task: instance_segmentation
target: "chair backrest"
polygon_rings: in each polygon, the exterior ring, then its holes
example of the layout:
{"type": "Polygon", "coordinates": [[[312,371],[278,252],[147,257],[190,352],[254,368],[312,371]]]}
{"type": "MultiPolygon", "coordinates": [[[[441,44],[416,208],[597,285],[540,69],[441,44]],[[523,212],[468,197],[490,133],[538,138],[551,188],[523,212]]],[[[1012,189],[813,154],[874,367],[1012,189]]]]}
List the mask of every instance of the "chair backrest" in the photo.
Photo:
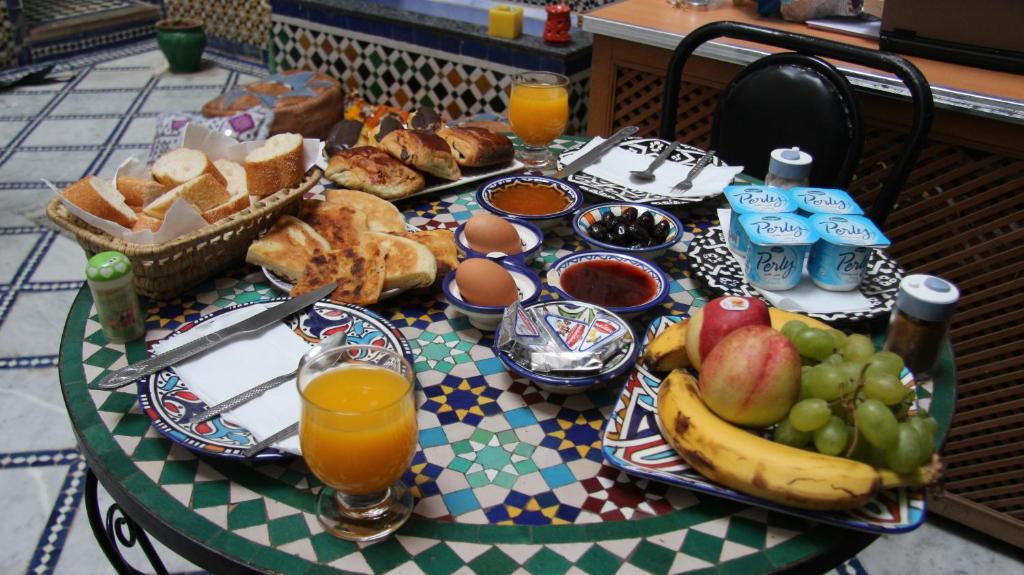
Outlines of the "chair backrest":
{"type": "Polygon", "coordinates": [[[809,56],[813,55],[845,61],[895,74],[910,91],[913,116],[910,132],[903,149],[892,168],[874,203],[868,210],[868,215],[881,227],[892,208],[931,127],[934,108],[931,90],[921,72],[911,63],[893,54],[862,48],[809,36],[764,28],[742,23],[723,21],[704,25],[688,34],[676,48],[668,66],[663,102],[660,135],[662,139],[674,140],[682,72],[688,58],[701,44],[719,37],[726,37],[775,46],[809,56]]]}
{"type": "Polygon", "coordinates": [[[776,148],[798,146],[814,158],[810,180],[812,186],[846,188],[851,180],[863,147],[863,124],[859,103],[847,79],[831,65],[815,57],[790,52],[767,56],[744,68],[723,91],[714,116],[711,139],[712,147],[724,161],[732,165],[742,165],[747,174],[763,177],[767,171],[770,151],[776,148]]]}

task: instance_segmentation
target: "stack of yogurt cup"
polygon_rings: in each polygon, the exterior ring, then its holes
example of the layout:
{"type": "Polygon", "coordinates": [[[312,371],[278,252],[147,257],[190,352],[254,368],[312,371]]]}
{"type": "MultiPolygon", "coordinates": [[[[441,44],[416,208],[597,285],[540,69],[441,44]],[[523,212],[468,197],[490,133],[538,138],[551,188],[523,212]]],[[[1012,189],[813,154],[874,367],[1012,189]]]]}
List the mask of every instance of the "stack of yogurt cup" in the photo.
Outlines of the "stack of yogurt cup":
{"type": "Polygon", "coordinates": [[[727,242],[732,251],[742,257],[746,278],[753,286],[770,291],[784,291],[794,288],[800,283],[805,261],[808,274],[817,287],[832,291],[848,291],[857,289],[861,282],[871,251],[891,244],[850,196],[843,190],[823,188],[795,187],[788,190],[771,186],[735,185],[726,188],[724,194],[732,210],[727,242]]]}

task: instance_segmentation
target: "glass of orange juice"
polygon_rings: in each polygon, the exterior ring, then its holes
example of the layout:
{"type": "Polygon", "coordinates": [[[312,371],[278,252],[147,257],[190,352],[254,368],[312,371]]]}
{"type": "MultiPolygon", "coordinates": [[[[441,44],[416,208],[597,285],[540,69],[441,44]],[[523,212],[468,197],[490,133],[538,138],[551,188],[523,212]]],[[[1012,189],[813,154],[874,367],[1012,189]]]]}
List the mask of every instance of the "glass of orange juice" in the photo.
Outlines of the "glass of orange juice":
{"type": "Polygon", "coordinates": [[[535,169],[546,169],[553,165],[553,156],[547,147],[563,132],[568,121],[569,110],[568,99],[568,78],[560,74],[548,72],[522,72],[514,75],[509,104],[509,121],[516,136],[524,143],[517,157],[526,165],[535,169]]]}
{"type": "Polygon", "coordinates": [[[384,537],[398,529],[412,515],[412,494],[399,478],[410,465],[416,450],[418,436],[414,390],[414,370],[400,352],[376,346],[344,345],[325,349],[314,349],[301,360],[297,380],[301,398],[300,441],[303,456],[309,468],[325,485],[318,496],[316,510],[319,521],[333,535],[352,541],[371,541],[384,537]]]}

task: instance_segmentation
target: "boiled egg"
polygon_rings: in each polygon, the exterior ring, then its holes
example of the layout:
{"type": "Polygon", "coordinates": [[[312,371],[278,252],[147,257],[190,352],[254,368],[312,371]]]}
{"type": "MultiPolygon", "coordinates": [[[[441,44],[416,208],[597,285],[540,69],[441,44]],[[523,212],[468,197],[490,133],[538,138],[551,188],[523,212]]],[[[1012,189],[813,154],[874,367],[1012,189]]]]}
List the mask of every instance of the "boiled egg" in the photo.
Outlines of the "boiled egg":
{"type": "Polygon", "coordinates": [[[518,299],[518,291],[514,280],[509,272],[501,266],[493,261],[483,258],[469,258],[460,263],[455,275],[455,282],[458,288],[461,299],[470,304],[481,306],[507,306],[518,299]]]}
{"type": "Polygon", "coordinates": [[[520,237],[515,227],[506,220],[493,214],[481,213],[470,218],[465,225],[464,232],[467,245],[473,250],[485,254],[499,252],[508,255],[514,255],[522,252],[520,237]]]}

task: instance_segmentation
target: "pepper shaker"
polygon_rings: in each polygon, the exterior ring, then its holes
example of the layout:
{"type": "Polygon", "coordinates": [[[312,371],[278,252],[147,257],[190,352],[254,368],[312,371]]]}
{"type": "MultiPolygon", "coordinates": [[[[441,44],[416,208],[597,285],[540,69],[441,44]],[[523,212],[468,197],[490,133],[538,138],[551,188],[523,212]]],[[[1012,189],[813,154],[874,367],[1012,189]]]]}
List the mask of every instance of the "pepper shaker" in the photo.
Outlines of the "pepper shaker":
{"type": "Polygon", "coordinates": [[[955,285],[940,278],[921,274],[908,275],[901,281],[895,305],[891,317],[884,348],[901,356],[909,369],[917,375],[929,373],[933,369],[941,350],[955,306],[959,298],[959,292],[955,285]]]}
{"type": "Polygon", "coordinates": [[[797,147],[776,149],[771,152],[768,172],[765,178],[765,184],[785,189],[800,186],[807,186],[809,182],[809,176],[813,159],[811,155],[801,150],[797,147]]]}

